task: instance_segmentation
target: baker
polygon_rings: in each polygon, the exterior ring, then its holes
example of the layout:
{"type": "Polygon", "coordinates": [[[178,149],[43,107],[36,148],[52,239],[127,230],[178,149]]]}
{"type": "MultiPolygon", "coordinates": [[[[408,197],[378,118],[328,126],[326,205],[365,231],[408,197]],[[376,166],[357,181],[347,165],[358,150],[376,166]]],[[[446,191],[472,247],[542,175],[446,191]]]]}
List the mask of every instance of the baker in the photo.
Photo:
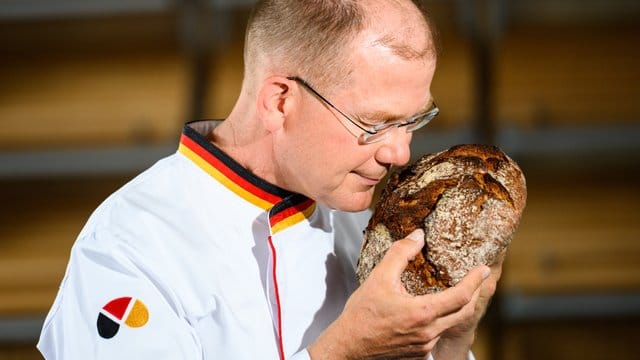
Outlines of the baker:
{"type": "Polygon", "coordinates": [[[75,242],[60,290],[45,321],[38,347],[46,359],[329,359],[404,358],[467,359],[475,331],[500,274],[500,261],[492,269],[483,266],[472,269],[456,286],[436,294],[411,297],[400,284],[400,273],[423,246],[423,235],[419,230],[395,243],[361,286],[357,287],[354,269],[367,220],[374,189],[391,167],[407,163],[412,132],[429,122],[438,112],[430,88],[437,63],[433,31],[426,15],[410,0],[323,1],[267,0],[258,2],[248,24],[244,56],[245,74],[238,100],[225,121],[194,122],[185,125],[177,152],[162,160],[117,191],[95,210],[75,242]]]}

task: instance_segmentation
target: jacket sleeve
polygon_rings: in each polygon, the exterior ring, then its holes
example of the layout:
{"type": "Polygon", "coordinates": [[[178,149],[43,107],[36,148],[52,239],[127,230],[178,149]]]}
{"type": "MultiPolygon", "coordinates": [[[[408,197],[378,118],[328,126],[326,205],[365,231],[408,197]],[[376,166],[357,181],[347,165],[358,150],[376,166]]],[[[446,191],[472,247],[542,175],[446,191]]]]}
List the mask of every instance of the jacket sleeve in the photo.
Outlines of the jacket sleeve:
{"type": "Polygon", "coordinates": [[[66,273],[54,303],[45,321],[37,347],[46,359],[202,359],[202,352],[198,339],[189,323],[180,314],[180,309],[171,291],[161,285],[161,279],[154,279],[153,274],[136,265],[123,249],[116,247],[108,249],[100,248],[97,240],[84,238],[74,246],[66,273]]]}

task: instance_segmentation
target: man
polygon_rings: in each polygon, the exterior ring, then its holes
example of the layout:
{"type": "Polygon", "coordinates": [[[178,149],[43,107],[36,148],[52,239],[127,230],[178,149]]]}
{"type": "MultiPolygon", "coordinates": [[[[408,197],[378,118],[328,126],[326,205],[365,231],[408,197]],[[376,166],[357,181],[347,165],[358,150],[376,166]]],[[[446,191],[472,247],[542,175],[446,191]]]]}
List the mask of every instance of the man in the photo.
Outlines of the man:
{"type": "Polygon", "coordinates": [[[395,243],[362,287],[355,284],[354,269],[364,226],[375,187],[392,166],[407,163],[412,132],[438,114],[429,90],[437,62],[433,38],[426,16],[409,0],[324,1],[260,0],[249,22],[245,47],[245,78],[237,103],[224,122],[195,122],[185,126],[178,152],[153,166],[107,199],[96,211],[78,237],[60,291],[44,325],[39,346],[46,358],[289,359],[433,358],[438,359],[467,359],[475,329],[499,278],[500,266],[474,268],[456,287],[435,295],[412,297],[402,287],[399,275],[424,244],[420,230],[395,243]]]}

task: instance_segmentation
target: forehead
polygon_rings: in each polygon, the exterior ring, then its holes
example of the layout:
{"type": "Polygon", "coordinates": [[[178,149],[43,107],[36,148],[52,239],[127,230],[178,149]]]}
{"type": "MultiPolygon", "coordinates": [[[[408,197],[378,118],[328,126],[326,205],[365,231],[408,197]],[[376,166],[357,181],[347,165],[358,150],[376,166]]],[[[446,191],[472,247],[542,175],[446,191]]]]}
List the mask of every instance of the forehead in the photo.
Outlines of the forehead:
{"type": "Polygon", "coordinates": [[[407,58],[399,55],[396,49],[381,41],[378,33],[366,32],[353,41],[351,63],[352,71],[345,87],[341,92],[353,111],[360,114],[375,113],[382,113],[397,114],[401,116],[409,116],[424,109],[431,101],[430,87],[435,70],[436,63],[435,54],[427,54],[427,56],[407,58]]]}
{"type": "Polygon", "coordinates": [[[363,0],[362,4],[366,14],[366,24],[364,29],[351,40],[344,50],[350,52],[348,65],[351,71],[348,77],[342,84],[339,99],[348,101],[346,110],[359,115],[373,112],[397,114],[403,117],[410,116],[424,109],[431,100],[430,88],[436,64],[436,55],[429,27],[421,12],[411,1],[403,0],[363,0]]]}

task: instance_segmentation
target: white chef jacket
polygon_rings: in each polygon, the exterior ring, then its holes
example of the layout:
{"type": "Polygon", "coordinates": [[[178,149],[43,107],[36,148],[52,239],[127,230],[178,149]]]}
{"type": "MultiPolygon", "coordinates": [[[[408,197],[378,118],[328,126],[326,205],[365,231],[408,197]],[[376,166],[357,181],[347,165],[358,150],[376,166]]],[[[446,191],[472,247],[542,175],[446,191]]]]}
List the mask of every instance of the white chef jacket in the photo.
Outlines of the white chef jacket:
{"type": "Polygon", "coordinates": [[[47,359],[256,359],[309,358],[305,349],[339,315],[349,295],[356,287],[354,268],[368,213],[353,214],[330,210],[301,195],[292,193],[268,183],[243,168],[202,136],[214,124],[202,121],[185,126],[178,152],[160,161],[109,197],[91,216],[72,249],[69,263],[58,294],[43,327],[38,347],[47,359]]]}
{"type": "Polygon", "coordinates": [[[284,190],[255,176],[203,137],[218,123],[209,121],[185,125],[178,152],[157,163],[110,196],[91,216],[73,246],[68,267],[56,298],[43,326],[38,348],[48,359],[309,359],[306,349],[341,312],[348,297],[357,287],[354,271],[364,228],[370,213],[347,213],[328,209],[301,195],[284,190]]]}

